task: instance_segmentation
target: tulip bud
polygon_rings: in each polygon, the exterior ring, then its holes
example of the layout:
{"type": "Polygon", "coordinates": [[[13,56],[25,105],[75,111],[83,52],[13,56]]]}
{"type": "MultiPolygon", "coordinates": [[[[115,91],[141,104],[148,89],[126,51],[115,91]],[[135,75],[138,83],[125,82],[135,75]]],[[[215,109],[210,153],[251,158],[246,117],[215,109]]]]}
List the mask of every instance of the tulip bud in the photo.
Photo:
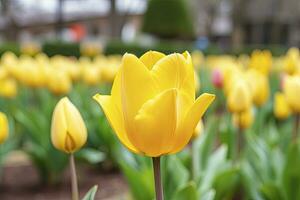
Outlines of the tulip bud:
{"type": "Polygon", "coordinates": [[[222,88],[223,86],[223,75],[221,71],[219,70],[221,69],[214,69],[212,73],[212,81],[213,85],[217,88],[222,88]]]}
{"type": "Polygon", "coordinates": [[[72,153],[78,150],[86,143],[87,137],[87,131],[83,120],[80,113],[75,106],[71,103],[66,96],[59,101],[54,110],[52,118],[51,133],[51,139],[54,146],[59,150],[63,151],[67,153],[72,153]]]}
{"type": "Polygon", "coordinates": [[[234,113],[233,116],[233,124],[240,129],[242,129],[243,130],[248,128],[252,125],[254,116],[253,112],[251,108],[250,108],[245,111],[240,113],[234,113]]]}
{"type": "Polygon", "coordinates": [[[300,102],[298,94],[300,94],[300,77],[298,76],[289,76],[285,78],[284,91],[284,93],[286,97],[286,99],[291,109],[296,113],[300,113],[300,102]]]}
{"type": "Polygon", "coordinates": [[[6,115],[4,113],[0,112],[0,144],[1,144],[7,139],[9,131],[8,121],[6,115]]]}
{"type": "Polygon", "coordinates": [[[264,75],[256,70],[252,69],[251,69],[247,72],[246,76],[252,93],[253,103],[258,106],[261,106],[267,102],[269,95],[269,84],[268,77],[264,75]]]}
{"type": "Polygon", "coordinates": [[[61,72],[57,70],[51,70],[48,72],[53,71],[49,74],[48,81],[48,88],[53,94],[58,95],[62,95],[66,94],[70,91],[72,87],[72,83],[70,78],[66,72],[61,72]]]}
{"type": "Polygon", "coordinates": [[[228,101],[227,103],[229,111],[234,113],[238,113],[243,112],[249,109],[250,109],[251,105],[252,102],[250,89],[246,82],[242,80],[238,80],[233,84],[232,88],[229,93],[228,97],[228,101]]]}
{"type": "Polygon", "coordinates": [[[6,79],[0,80],[0,96],[3,97],[10,98],[14,98],[17,94],[17,85],[16,81],[10,78],[4,78],[6,79]]]}
{"type": "Polygon", "coordinates": [[[276,118],[281,119],[285,119],[290,116],[291,111],[289,106],[286,100],[286,98],[283,93],[279,92],[278,91],[275,95],[274,106],[274,113],[276,118]]]}

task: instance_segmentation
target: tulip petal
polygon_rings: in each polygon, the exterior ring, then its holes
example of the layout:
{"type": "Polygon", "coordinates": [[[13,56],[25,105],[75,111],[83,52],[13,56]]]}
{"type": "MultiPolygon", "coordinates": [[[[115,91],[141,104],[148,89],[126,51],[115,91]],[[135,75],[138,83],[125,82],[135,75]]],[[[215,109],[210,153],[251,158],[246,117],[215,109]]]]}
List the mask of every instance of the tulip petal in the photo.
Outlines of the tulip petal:
{"type": "Polygon", "coordinates": [[[69,147],[73,147],[75,148],[69,152],[73,152],[77,150],[83,146],[86,142],[87,138],[87,130],[84,122],[81,116],[81,115],[77,109],[68,99],[69,98],[63,98],[62,101],[64,105],[64,113],[66,121],[67,127],[67,134],[65,134],[65,150],[67,146],[69,147]],[[69,144],[73,145],[69,145],[66,143],[67,139],[69,140],[69,144]]]}
{"type": "Polygon", "coordinates": [[[176,129],[177,119],[177,108],[176,110],[177,102],[177,89],[170,89],[158,95],[154,98],[146,102],[139,111],[135,118],[135,132],[130,132],[129,136],[135,145],[143,152],[148,156],[155,157],[160,156],[168,152],[172,146],[172,139],[176,129]]]}
{"type": "Polygon", "coordinates": [[[112,88],[111,93],[111,95],[112,99],[120,111],[121,109],[122,111],[121,100],[121,72],[122,68],[120,68],[115,77],[112,88]]]}
{"type": "Polygon", "coordinates": [[[63,105],[63,101],[60,101],[55,108],[53,114],[52,118],[51,131],[51,139],[54,146],[58,149],[62,151],[65,151],[65,140],[67,132],[67,124],[66,119],[64,113],[64,109],[60,109],[63,105]]]}
{"type": "Polygon", "coordinates": [[[130,150],[135,153],[138,153],[138,151],[132,144],[128,139],[125,129],[123,117],[120,111],[114,103],[114,101],[112,101],[112,97],[107,95],[102,95],[96,94],[93,98],[99,103],[103,110],[111,126],[118,137],[122,143],[124,145],[130,150]]]}
{"type": "Polygon", "coordinates": [[[161,59],[161,58],[165,57],[165,54],[155,51],[149,51],[147,52],[140,57],[140,59],[149,70],[151,70],[155,63],[161,59]]]}
{"type": "Polygon", "coordinates": [[[155,80],[161,92],[162,91],[172,88],[176,88],[186,93],[192,97],[193,97],[194,100],[195,92],[194,71],[191,67],[191,62],[182,55],[177,53],[176,53],[169,55],[161,59],[153,66],[152,71],[155,80]]]}
{"type": "Polygon", "coordinates": [[[122,106],[124,113],[125,126],[126,126],[128,132],[130,132],[132,127],[131,127],[134,117],[138,111],[145,102],[151,98],[155,97],[156,92],[153,79],[150,72],[140,60],[135,56],[131,54],[125,54],[123,58],[122,68],[121,73],[121,92],[122,106]]]}
{"type": "Polygon", "coordinates": [[[180,124],[176,133],[175,138],[175,142],[172,151],[169,153],[175,153],[181,150],[189,141],[193,133],[196,126],[205,112],[209,106],[213,101],[215,97],[215,95],[205,93],[200,96],[197,99],[187,113],[182,124],[180,124]]]}

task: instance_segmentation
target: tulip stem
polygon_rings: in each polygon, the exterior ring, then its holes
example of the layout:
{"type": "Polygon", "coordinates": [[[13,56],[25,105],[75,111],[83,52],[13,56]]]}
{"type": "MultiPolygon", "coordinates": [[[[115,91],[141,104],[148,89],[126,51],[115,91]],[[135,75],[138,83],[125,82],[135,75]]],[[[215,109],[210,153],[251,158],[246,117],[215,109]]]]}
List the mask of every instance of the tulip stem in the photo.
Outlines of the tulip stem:
{"type": "Polygon", "coordinates": [[[75,163],[74,158],[74,154],[72,154],[74,153],[70,154],[70,168],[71,176],[72,192],[72,200],[79,200],[79,195],[78,188],[77,177],[75,163]]]}
{"type": "Polygon", "coordinates": [[[293,138],[294,142],[296,142],[298,137],[299,127],[300,115],[298,114],[296,114],[295,119],[294,129],[293,138]]]}
{"type": "Polygon", "coordinates": [[[154,175],[155,186],[156,196],[156,200],[162,200],[164,199],[163,194],[163,189],[161,180],[161,176],[160,161],[160,157],[153,157],[152,159],[153,163],[154,175]]]}

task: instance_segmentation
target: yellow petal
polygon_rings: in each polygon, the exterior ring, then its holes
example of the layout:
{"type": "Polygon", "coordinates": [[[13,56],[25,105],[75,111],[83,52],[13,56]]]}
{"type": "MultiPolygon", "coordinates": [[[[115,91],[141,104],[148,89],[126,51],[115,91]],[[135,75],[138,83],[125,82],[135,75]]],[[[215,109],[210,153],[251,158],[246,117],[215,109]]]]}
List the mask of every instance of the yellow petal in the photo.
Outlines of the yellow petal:
{"type": "Polygon", "coordinates": [[[186,59],[183,55],[176,53],[175,53],[165,57],[160,60],[153,66],[152,71],[155,81],[158,85],[158,86],[161,92],[162,91],[172,88],[176,88],[180,91],[182,91],[186,93],[192,97],[194,100],[195,92],[194,72],[193,69],[189,66],[191,66],[190,59],[186,59]]]}
{"type": "Polygon", "coordinates": [[[62,102],[60,101],[55,108],[53,114],[52,118],[51,131],[51,136],[52,144],[58,149],[62,151],[65,151],[65,140],[67,132],[67,123],[64,114],[64,109],[62,109],[62,102]]]}
{"type": "Polygon", "coordinates": [[[140,59],[149,70],[151,70],[154,65],[158,61],[162,58],[165,57],[165,54],[155,51],[149,51],[147,52],[140,57],[140,59]]]}
{"type": "Polygon", "coordinates": [[[181,150],[189,141],[194,131],[197,124],[209,106],[213,101],[215,97],[215,95],[205,93],[198,97],[197,99],[193,105],[189,110],[186,115],[182,124],[180,124],[177,131],[176,130],[175,140],[175,144],[172,149],[171,153],[175,153],[181,150]]]}
{"type": "Polygon", "coordinates": [[[140,60],[135,56],[131,54],[124,54],[121,72],[121,89],[122,109],[124,113],[125,125],[128,130],[126,131],[128,132],[130,131],[133,119],[136,114],[141,107],[146,101],[155,96],[156,92],[153,79],[150,72],[140,60]]]}
{"type": "Polygon", "coordinates": [[[6,140],[8,136],[9,128],[8,121],[6,115],[4,113],[0,112],[0,144],[1,144],[6,140]]]}
{"type": "Polygon", "coordinates": [[[123,144],[124,145],[130,150],[135,153],[138,153],[138,151],[132,144],[128,139],[125,129],[124,122],[122,114],[115,104],[114,103],[111,96],[96,94],[93,98],[99,103],[103,110],[111,126],[118,137],[123,144]]]}
{"type": "Polygon", "coordinates": [[[152,157],[156,157],[167,153],[172,145],[172,139],[176,129],[177,114],[176,109],[177,89],[170,89],[158,95],[154,98],[146,102],[139,111],[135,118],[135,131],[130,133],[130,137],[133,142],[142,152],[148,156],[152,157]]]}
{"type": "Polygon", "coordinates": [[[75,106],[70,102],[68,98],[65,97],[60,100],[56,106],[53,113],[51,129],[51,139],[54,146],[58,149],[65,152],[70,153],[74,152],[82,147],[85,143],[87,139],[87,131],[83,120],[79,112],[75,106]]]}
{"type": "MultiPolygon", "coordinates": [[[[73,152],[79,149],[86,143],[87,137],[87,130],[84,122],[81,116],[81,115],[77,109],[68,99],[69,98],[65,98],[63,99],[64,105],[64,112],[67,125],[67,133],[66,137],[69,135],[71,141],[73,141],[73,152]]],[[[65,140],[65,147],[66,145],[67,144],[65,140]]],[[[64,139],[67,140],[67,138],[64,139]]]]}

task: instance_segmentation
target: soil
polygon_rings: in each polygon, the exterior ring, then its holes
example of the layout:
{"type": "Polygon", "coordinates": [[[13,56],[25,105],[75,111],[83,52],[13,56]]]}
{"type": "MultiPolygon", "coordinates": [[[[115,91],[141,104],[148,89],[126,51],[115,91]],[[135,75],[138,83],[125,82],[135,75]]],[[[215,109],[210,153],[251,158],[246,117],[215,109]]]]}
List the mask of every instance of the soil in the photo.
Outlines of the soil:
{"type": "MultiPolygon", "coordinates": [[[[70,180],[68,170],[64,174],[62,183],[57,186],[45,187],[40,186],[38,176],[36,170],[29,163],[21,165],[5,166],[3,170],[4,175],[0,187],[0,199],[3,200],[66,200],[70,199],[70,180]]],[[[125,181],[121,174],[117,172],[102,173],[97,169],[86,166],[79,166],[77,170],[79,179],[80,197],[83,197],[86,192],[93,186],[98,184],[98,191],[95,199],[108,200],[118,200],[127,199],[128,195],[128,189],[125,181]]]]}

